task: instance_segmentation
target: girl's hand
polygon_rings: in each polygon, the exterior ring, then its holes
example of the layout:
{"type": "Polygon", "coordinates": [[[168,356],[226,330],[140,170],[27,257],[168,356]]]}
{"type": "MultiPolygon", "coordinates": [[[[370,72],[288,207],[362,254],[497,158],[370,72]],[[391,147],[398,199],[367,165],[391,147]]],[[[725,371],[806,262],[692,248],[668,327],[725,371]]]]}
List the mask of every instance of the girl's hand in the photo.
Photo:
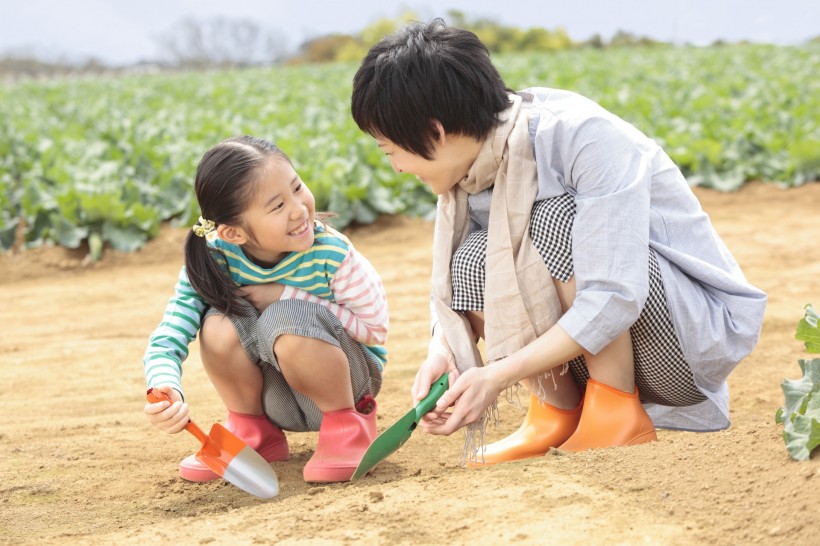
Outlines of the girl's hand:
{"type": "Polygon", "coordinates": [[[277,301],[279,301],[283,293],[285,286],[279,283],[268,283],[266,284],[252,285],[241,287],[238,292],[239,296],[247,300],[261,314],[268,306],[277,301]]]}
{"type": "Polygon", "coordinates": [[[448,435],[462,427],[479,420],[487,409],[497,398],[504,386],[495,376],[491,367],[485,366],[468,370],[458,377],[455,382],[450,384],[450,388],[445,392],[436,404],[436,408],[425,416],[420,423],[421,428],[430,434],[448,435]],[[445,411],[452,406],[452,412],[445,411]]]}
{"type": "Polygon", "coordinates": [[[189,420],[189,405],[183,402],[180,394],[172,387],[168,385],[164,385],[155,388],[166,394],[171,398],[171,402],[167,401],[162,401],[155,403],[147,403],[143,409],[150,422],[164,432],[171,434],[177,433],[184,429],[189,420]]]}

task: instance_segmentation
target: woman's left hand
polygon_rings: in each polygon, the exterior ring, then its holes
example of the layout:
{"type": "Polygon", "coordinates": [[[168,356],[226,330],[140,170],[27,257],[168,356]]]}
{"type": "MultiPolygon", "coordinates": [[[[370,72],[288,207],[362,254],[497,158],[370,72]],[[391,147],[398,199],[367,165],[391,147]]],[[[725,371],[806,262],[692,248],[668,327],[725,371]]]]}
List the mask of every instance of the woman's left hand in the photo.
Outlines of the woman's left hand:
{"type": "Polygon", "coordinates": [[[253,305],[256,310],[261,314],[268,306],[277,301],[279,301],[283,293],[285,286],[278,283],[263,284],[244,286],[239,289],[238,295],[246,300],[253,305]]]}
{"type": "Polygon", "coordinates": [[[435,409],[426,415],[419,425],[426,432],[439,435],[448,435],[462,427],[477,421],[481,418],[485,411],[497,398],[504,386],[497,378],[491,367],[471,368],[460,375],[453,385],[444,393],[437,403],[435,409]],[[445,410],[452,406],[452,411],[445,410]]]}

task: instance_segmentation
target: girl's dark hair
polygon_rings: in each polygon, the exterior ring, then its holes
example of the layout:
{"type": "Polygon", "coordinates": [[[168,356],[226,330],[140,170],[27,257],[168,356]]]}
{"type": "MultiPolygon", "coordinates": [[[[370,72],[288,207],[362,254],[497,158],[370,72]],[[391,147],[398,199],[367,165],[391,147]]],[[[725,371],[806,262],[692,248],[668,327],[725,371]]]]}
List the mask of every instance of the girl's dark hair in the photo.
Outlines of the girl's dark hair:
{"type": "MultiPolygon", "coordinates": [[[[247,209],[255,193],[257,177],[261,169],[274,157],[290,162],[289,158],[279,147],[266,140],[249,136],[238,136],[224,141],[207,151],[203,156],[197,168],[195,183],[195,193],[203,218],[214,222],[217,227],[221,224],[241,225],[242,215],[247,209]]],[[[217,261],[225,262],[225,256],[217,249],[208,246],[205,237],[199,237],[192,230],[185,241],[185,265],[190,282],[194,289],[207,303],[226,315],[245,315],[237,294],[238,286],[233,283],[226,270],[217,261]]]]}
{"type": "Polygon", "coordinates": [[[351,104],[352,115],[361,130],[375,137],[385,137],[402,148],[427,159],[431,159],[435,141],[439,136],[432,121],[438,119],[447,133],[469,136],[481,140],[497,125],[498,114],[510,106],[509,90],[490,59],[488,50],[475,34],[466,30],[446,26],[443,20],[435,19],[430,24],[415,23],[383,39],[370,49],[354,77],[351,104]]]}

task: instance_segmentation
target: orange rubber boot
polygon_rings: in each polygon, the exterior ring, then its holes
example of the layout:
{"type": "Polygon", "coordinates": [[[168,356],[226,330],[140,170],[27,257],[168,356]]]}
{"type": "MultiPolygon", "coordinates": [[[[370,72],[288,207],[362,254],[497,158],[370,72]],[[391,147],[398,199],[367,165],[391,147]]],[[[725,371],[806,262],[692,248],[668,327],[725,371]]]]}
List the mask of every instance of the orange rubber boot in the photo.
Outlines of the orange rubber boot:
{"type": "MultiPolygon", "coordinates": [[[[282,430],[271,422],[265,414],[257,416],[228,411],[225,427],[250,447],[255,450],[268,462],[288,460],[289,455],[289,449],[286,437],[282,430]]],[[[206,466],[198,461],[193,454],[183,459],[179,466],[179,474],[183,479],[194,482],[206,482],[221,478],[206,466]]]]}
{"type": "Polygon", "coordinates": [[[567,451],[581,451],[597,448],[636,445],[657,440],[654,425],[639,400],[637,387],[632,394],[621,391],[589,378],[584,397],[580,421],[576,430],[568,440],[559,446],[559,449],[567,451]]]}
{"type": "Polygon", "coordinates": [[[530,458],[544,455],[552,447],[556,447],[566,441],[574,432],[578,424],[581,414],[582,401],[575,409],[569,410],[559,409],[539,400],[535,395],[531,395],[530,405],[524,421],[518,430],[500,441],[489,444],[483,447],[476,456],[477,460],[468,462],[468,467],[475,468],[491,465],[503,462],[530,458]]]}
{"type": "Polygon", "coordinates": [[[376,402],[369,394],[357,404],[356,409],[346,409],[323,413],[316,450],[304,468],[303,475],[305,482],[320,483],[349,481],[368,448],[376,438],[376,402]]]}

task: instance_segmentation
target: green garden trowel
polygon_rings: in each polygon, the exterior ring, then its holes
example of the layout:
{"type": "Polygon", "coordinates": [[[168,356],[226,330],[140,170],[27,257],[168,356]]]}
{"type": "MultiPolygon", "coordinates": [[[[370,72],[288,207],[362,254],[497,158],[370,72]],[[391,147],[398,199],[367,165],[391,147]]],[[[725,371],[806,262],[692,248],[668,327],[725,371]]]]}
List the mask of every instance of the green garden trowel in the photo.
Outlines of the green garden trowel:
{"type": "Polygon", "coordinates": [[[432,384],[428,395],[411,410],[378,436],[367,450],[352,476],[351,481],[355,480],[364,475],[379,463],[401,447],[409,438],[423,416],[432,410],[438,400],[449,387],[447,373],[445,373],[432,384]]]}

